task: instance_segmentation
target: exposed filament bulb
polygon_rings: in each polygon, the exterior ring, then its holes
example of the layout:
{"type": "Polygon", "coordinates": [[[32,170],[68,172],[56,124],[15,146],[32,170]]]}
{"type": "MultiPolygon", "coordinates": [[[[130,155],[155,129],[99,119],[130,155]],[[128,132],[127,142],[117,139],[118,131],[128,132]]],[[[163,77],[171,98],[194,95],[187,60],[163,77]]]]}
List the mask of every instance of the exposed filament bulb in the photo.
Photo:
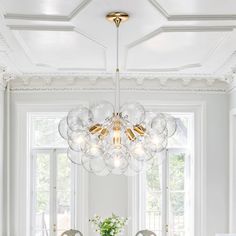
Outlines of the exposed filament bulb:
{"type": "Polygon", "coordinates": [[[116,118],[114,121],[113,132],[114,130],[113,140],[113,144],[116,146],[120,146],[121,142],[121,123],[119,118],[116,118]]]}

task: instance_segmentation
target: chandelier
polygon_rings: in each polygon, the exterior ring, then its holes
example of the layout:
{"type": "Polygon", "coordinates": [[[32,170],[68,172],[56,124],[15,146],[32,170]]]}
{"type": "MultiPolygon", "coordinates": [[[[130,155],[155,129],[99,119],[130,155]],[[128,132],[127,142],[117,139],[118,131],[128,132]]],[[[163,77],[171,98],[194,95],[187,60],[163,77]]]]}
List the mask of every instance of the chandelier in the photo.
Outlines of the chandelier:
{"type": "Polygon", "coordinates": [[[113,12],[106,15],[107,19],[115,23],[117,31],[116,65],[115,100],[115,106],[111,103],[107,101],[103,101],[95,104],[89,108],[82,106],[78,106],[70,111],[67,116],[60,121],[58,129],[61,137],[67,140],[68,146],[67,154],[72,163],[83,166],[86,170],[95,174],[104,176],[111,173],[116,174],[133,175],[150,167],[160,159],[160,154],[166,147],[168,142],[168,138],[175,134],[176,128],[176,122],[175,118],[167,114],[159,113],[152,119],[147,121],[144,107],[138,103],[126,103],[120,106],[120,88],[119,55],[119,29],[120,23],[126,21],[129,17],[127,13],[119,12],[113,12]]]}

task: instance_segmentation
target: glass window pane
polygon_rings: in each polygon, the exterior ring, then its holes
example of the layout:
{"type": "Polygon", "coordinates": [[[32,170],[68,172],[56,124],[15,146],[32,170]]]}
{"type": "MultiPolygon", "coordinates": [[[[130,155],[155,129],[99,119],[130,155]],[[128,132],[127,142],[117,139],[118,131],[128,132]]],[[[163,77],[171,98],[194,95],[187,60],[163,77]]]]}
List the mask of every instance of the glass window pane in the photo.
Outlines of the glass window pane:
{"type": "Polygon", "coordinates": [[[178,150],[172,150],[169,155],[168,162],[169,160],[169,227],[170,235],[173,236],[183,236],[185,233],[185,215],[186,211],[185,204],[185,195],[186,197],[185,188],[185,184],[186,178],[185,167],[186,163],[185,162],[185,157],[186,155],[183,151],[182,153],[177,151],[178,150]]]}
{"type": "Polygon", "coordinates": [[[49,236],[49,230],[35,230],[34,232],[33,230],[33,235],[36,236],[49,236]]]}
{"type": "Polygon", "coordinates": [[[170,197],[169,202],[170,200],[169,209],[169,215],[170,235],[176,236],[183,235],[185,226],[184,222],[185,218],[185,211],[184,207],[185,203],[185,193],[177,192],[172,192],[171,194],[170,192],[170,197]]]}
{"type": "Polygon", "coordinates": [[[57,156],[57,190],[60,191],[70,191],[72,185],[71,180],[71,163],[69,159],[68,158],[66,153],[58,153],[57,156]]]}
{"type": "Polygon", "coordinates": [[[37,231],[37,234],[44,233],[48,228],[49,230],[49,225],[50,193],[50,154],[48,153],[37,153],[34,158],[36,159],[35,162],[35,180],[34,187],[35,185],[34,192],[34,207],[33,222],[34,230],[40,230],[42,231],[37,231]]]}
{"type": "Polygon", "coordinates": [[[161,227],[162,222],[161,215],[161,193],[151,194],[150,192],[147,197],[146,216],[146,228],[150,230],[156,231],[161,230],[162,226],[161,227]]]}
{"type": "Polygon", "coordinates": [[[32,122],[32,143],[33,147],[66,147],[66,143],[64,139],[61,138],[58,131],[58,125],[61,119],[62,118],[56,118],[54,117],[50,118],[46,117],[33,117],[32,122]]]}
{"type": "Polygon", "coordinates": [[[36,156],[35,176],[35,191],[49,191],[50,185],[50,154],[48,153],[37,153],[36,156]]]}
{"type": "Polygon", "coordinates": [[[71,163],[68,159],[66,153],[59,153],[57,156],[57,227],[59,230],[62,229],[70,229],[71,227],[71,206],[72,186],[71,179],[72,181],[71,174],[71,163]]]}
{"type": "Polygon", "coordinates": [[[184,190],[185,188],[185,153],[171,153],[169,156],[169,187],[170,191],[175,190],[184,190]]]}
{"type": "Polygon", "coordinates": [[[175,115],[176,119],[177,127],[175,134],[168,140],[168,147],[184,147],[188,146],[189,140],[188,133],[189,133],[188,129],[190,120],[190,117],[188,116],[181,116],[175,115]]]}
{"type": "Polygon", "coordinates": [[[61,192],[57,192],[57,227],[59,230],[62,229],[70,229],[71,227],[71,199],[70,201],[71,193],[69,192],[63,192],[59,191],[61,192]]]}
{"type": "Polygon", "coordinates": [[[162,166],[153,166],[151,169],[146,172],[146,210],[145,215],[146,223],[146,228],[150,230],[155,231],[157,234],[162,228],[162,208],[161,210],[162,202],[161,181],[161,175],[162,171],[161,170],[162,166]]]}

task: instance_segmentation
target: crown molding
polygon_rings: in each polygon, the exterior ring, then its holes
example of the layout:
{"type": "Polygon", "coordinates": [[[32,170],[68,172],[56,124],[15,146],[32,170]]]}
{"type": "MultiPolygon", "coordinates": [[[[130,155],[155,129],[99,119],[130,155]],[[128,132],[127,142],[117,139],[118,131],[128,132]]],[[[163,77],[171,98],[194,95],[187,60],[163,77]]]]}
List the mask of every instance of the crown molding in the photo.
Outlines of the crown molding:
{"type": "Polygon", "coordinates": [[[0,73],[0,91],[5,91],[7,84],[6,79],[5,81],[4,74],[2,73],[0,73]]]}
{"type": "MultiPolygon", "coordinates": [[[[120,73],[121,85],[121,90],[127,90],[156,92],[154,91],[170,92],[203,93],[227,93],[230,80],[224,77],[219,77],[207,75],[166,74],[136,73],[120,73]]],[[[16,92],[37,91],[113,91],[115,78],[114,73],[109,73],[91,74],[93,73],[75,74],[71,73],[66,75],[58,74],[27,74],[8,77],[11,81],[11,90],[16,92]]]]}
{"type": "Polygon", "coordinates": [[[4,77],[0,76],[0,91],[4,91],[6,88],[6,81],[2,78],[4,77]]]}
{"type": "Polygon", "coordinates": [[[231,93],[236,92],[236,73],[234,72],[230,75],[228,75],[230,83],[229,82],[228,91],[226,92],[231,93]]]}
{"type": "Polygon", "coordinates": [[[5,70],[6,71],[5,67],[1,66],[0,67],[0,91],[5,91],[7,85],[6,76],[5,70]]]}

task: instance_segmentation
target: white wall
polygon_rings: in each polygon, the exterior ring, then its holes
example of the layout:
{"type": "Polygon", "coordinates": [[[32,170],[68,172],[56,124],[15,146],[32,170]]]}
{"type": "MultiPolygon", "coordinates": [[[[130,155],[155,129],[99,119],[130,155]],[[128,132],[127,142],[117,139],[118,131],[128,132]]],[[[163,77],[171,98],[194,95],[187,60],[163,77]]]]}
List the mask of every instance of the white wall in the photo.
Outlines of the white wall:
{"type": "MultiPolygon", "coordinates": [[[[206,186],[206,228],[206,236],[213,236],[217,232],[228,232],[228,226],[228,174],[229,170],[228,165],[228,100],[226,95],[222,94],[213,94],[165,93],[149,92],[124,92],[121,97],[122,101],[133,100],[138,100],[146,102],[163,101],[202,101],[206,102],[206,154],[206,178],[205,182],[206,186]]],[[[123,216],[127,216],[127,178],[118,176],[104,177],[98,177],[91,175],[89,181],[89,216],[91,217],[95,213],[105,216],[113,212],[123,216]]],[[[12,127],[16,128],[16,115],[15,103],[38,104],[61,104],[88,101],[90,102],[103,99],[108,100],[113,100],[112,92],[87,92],[54,92],[14,93],[12,96],[12,127]]],[[[16,188],[17,178],[15,171],[17,172],[17,167],[12,168],[11,196],[17,196],[16,188]]],[[[12,150],[16,144],[17,138],[14,134],[16,130],[12,130],[12,150]]],[[[18,155],[17,153],[11,156],[12,165],[17,162],[18,155]]],[[[17,207],[13,202],[12,204],[12,216],[17,207]]],[[[11,224],[14,228],[17,224],[12,217],[11,224]]],[[[13,232],[10,236],[16,236],[13,232]]]]}
{"type": "Polygon", "coordinates": [[[4,191],[3,184],[3,180],[4,176],[3,171],[4,151],[4,130],[4,90],[0,88],[0,234],[2,234],[3,230],[3,202],[4,194],[3,196],[4,191]]]}
{"type": "Polygon", "coordinates": [[[236,91],[233,91],[233,92],[229,94],[229,106],[230,110],[236,108],[236,91]]]}
{"type": "Polygon", "coordinates": [[[229,231],[232,233],[236,233],[236,200],[235,202],[236,196],[236,147],[235,142],[236,144],[236,91],[235,91],[229,94],[229,102],[230,112],[229,110],[230,116],[230,164],[229,162],[230,168],[230,176],[229,180],[230,184],[230,201],[229,208],[230,206],[229,217],[230,217],[229,222],[229,231]]]}

